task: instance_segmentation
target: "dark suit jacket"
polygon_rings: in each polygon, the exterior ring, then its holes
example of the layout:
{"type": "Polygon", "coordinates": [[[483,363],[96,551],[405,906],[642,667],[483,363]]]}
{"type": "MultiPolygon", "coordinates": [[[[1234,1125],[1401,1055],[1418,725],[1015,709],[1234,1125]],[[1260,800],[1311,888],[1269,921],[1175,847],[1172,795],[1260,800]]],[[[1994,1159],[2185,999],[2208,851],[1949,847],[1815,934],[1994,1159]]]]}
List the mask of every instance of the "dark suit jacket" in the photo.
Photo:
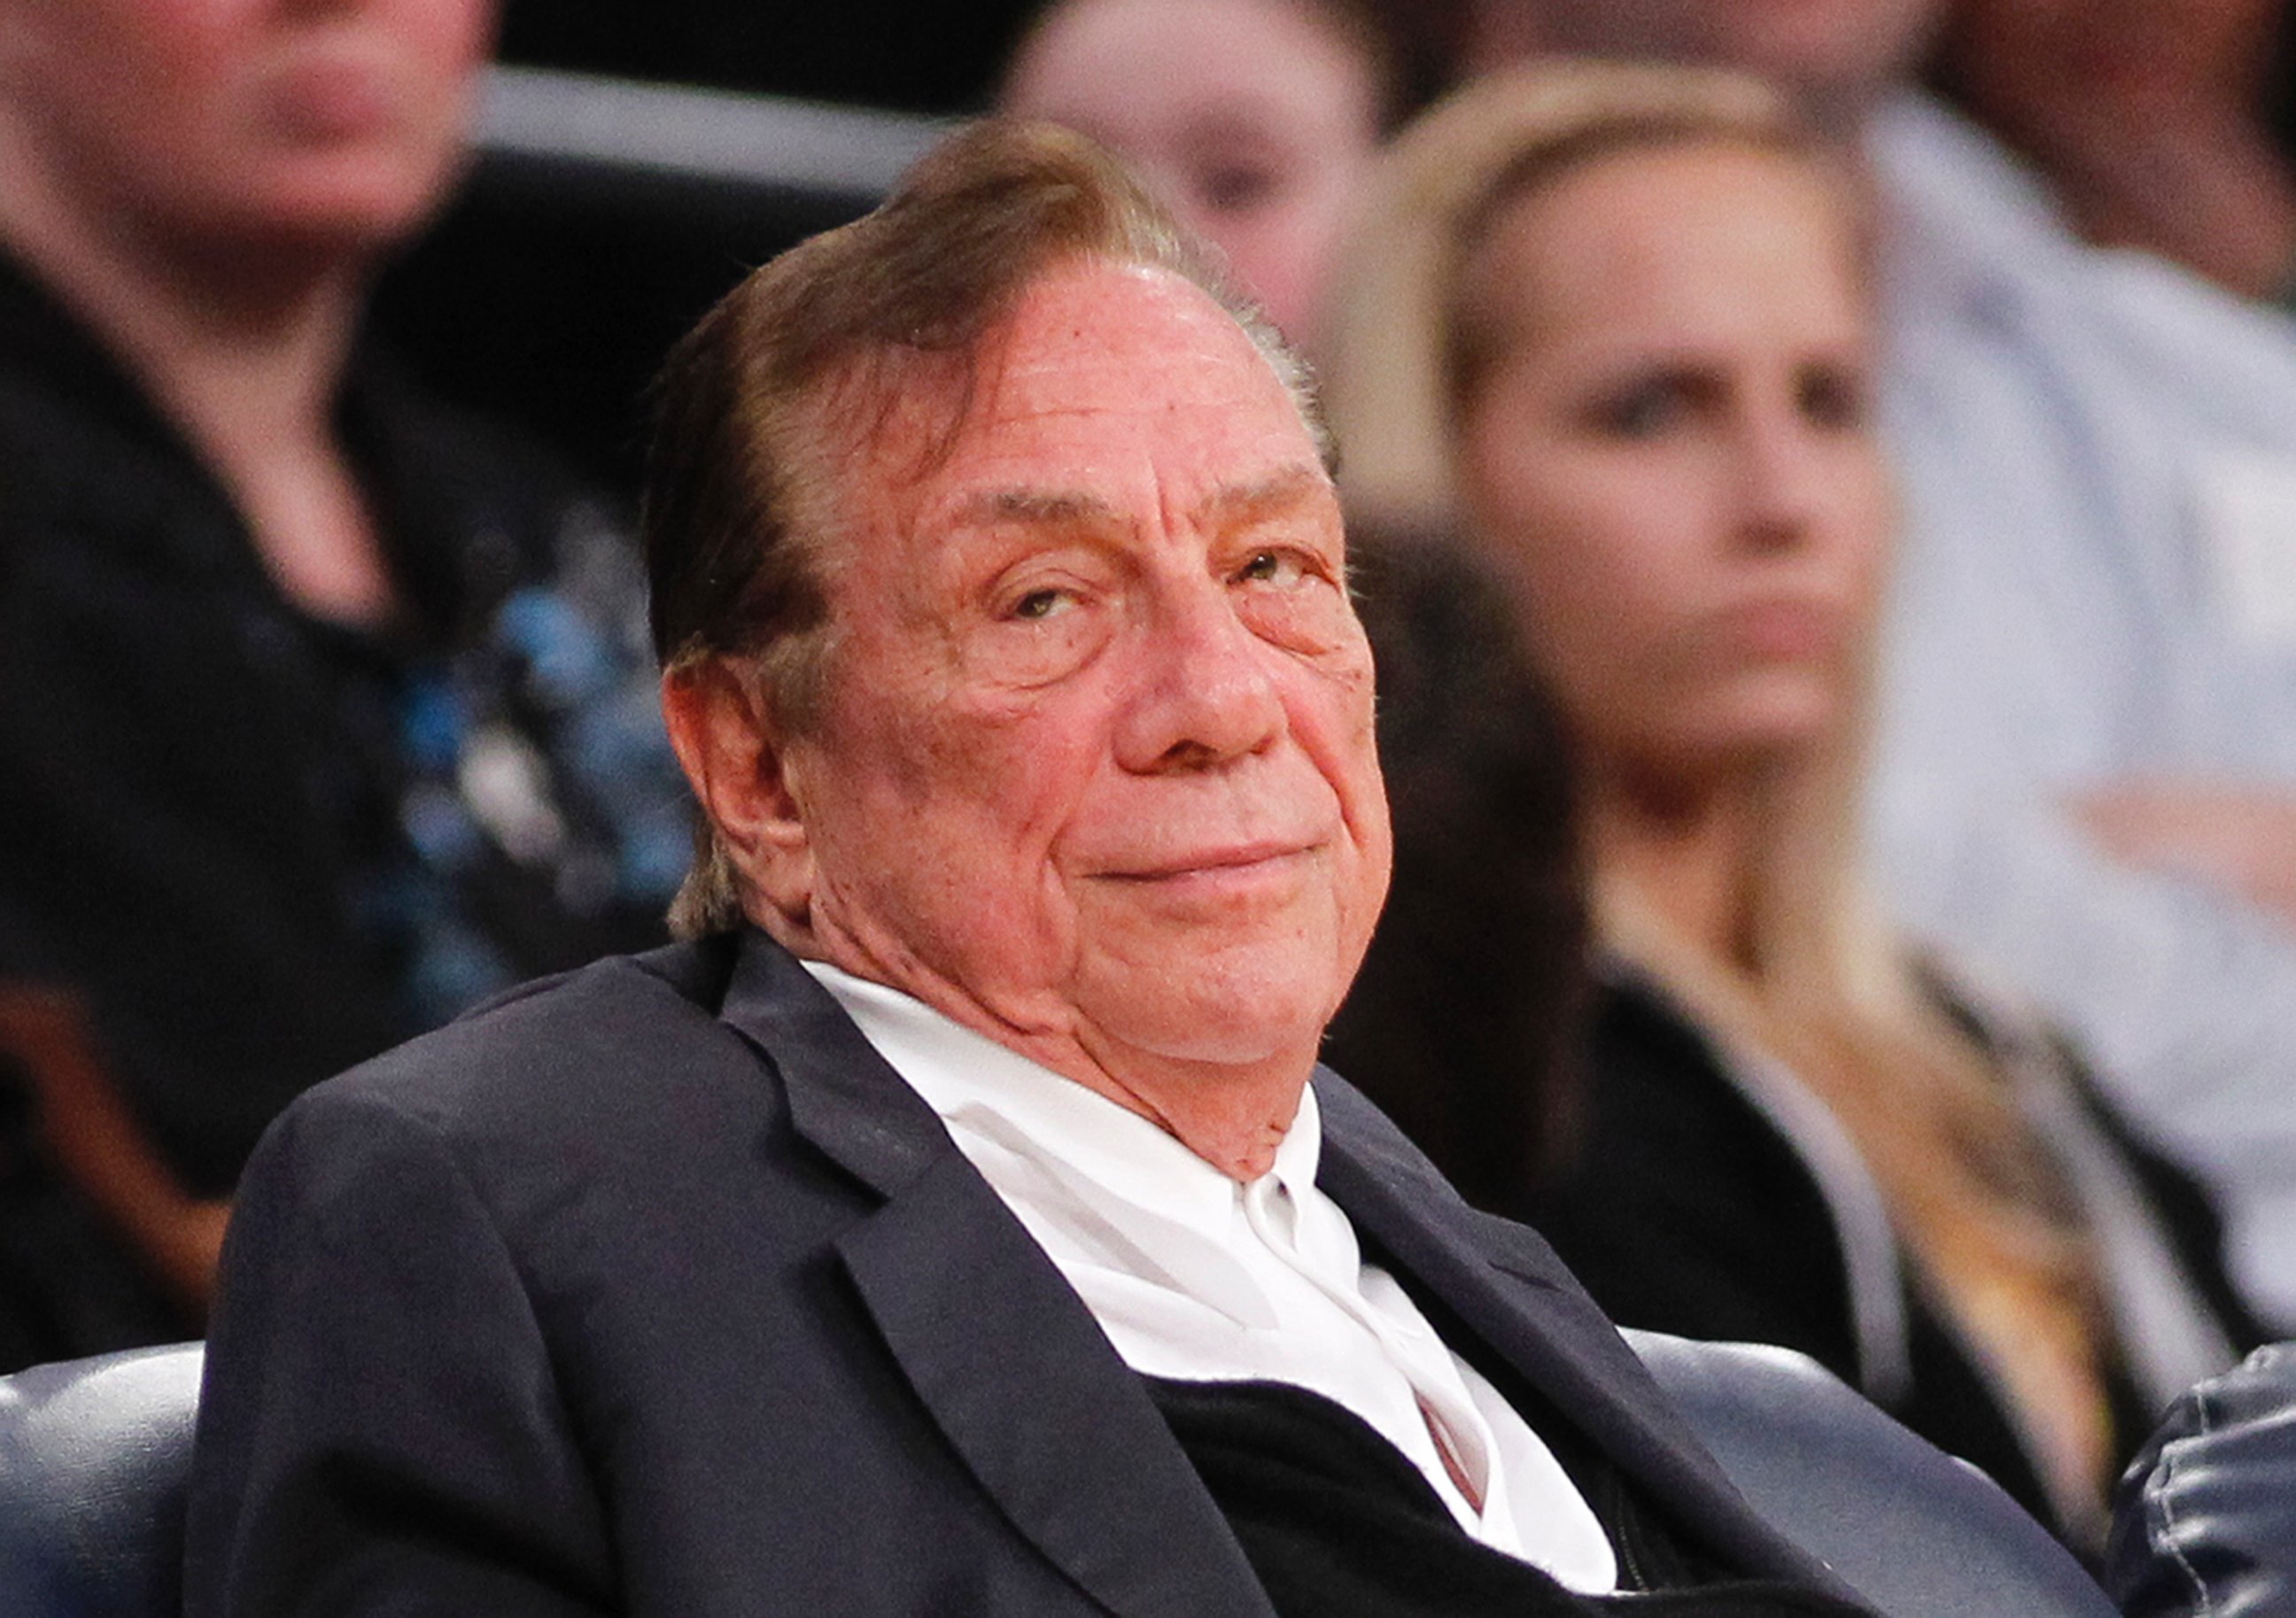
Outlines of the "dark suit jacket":
{"type": "MultiPolygon", "coordinates": [[[[1232,1535],[1144,1391],[1048,1259],[828,995],[783,951],[755,934],[606,962],[512,998],[310,1092],[274,1129],[250,1166],[228,1246],[199,1427],[187,1569],[190,1618],[401,1614],[1122,1614],[1128,1618],[1267,1618],[1269,1608],[1232,1535]]],[[[1525,1229],[1470,1211],[1362,1098],[1324,1073],[1323,1184],[1470,1356],[1552,1401],[1677,1524],[1732,1567],[1825,1584],[1825,1575],[1751,1513],[1544,1243],[1525,1229]]]]}
{"type": "MultiPolygon", "coordinates": [[[[1575,1271],[1620,1323],[1694,1337],[1782,1344],[1810,1355],[1926,1440],[1983,1469],[2030,1513],[2065,1533],[1997,1379],[1902,1246],[1887,1254],[1898,1266],[1905,1378],[1891,1387],[1866,1373],[1851,1295],[1849,1238],[1803,1149],[1759,1107],[1710,1041],[1662,990],[1629,970],[1599,986],[1583,1031],[1584,1071],[1590,1075],[1574,1152],[1560,1166],[1533,1215],[1575,1271]]],[[[2218,1227],[2200,1186],[2123,1126],[2075,1065],[2067,1077],[2099,1135],[2149,1199],[2138,1212],[2181,1265],[2184,1279],[2215,1307],[2209,1321],[2238,1350],[2256,1346],[2262,1334],[2236,1303],[2220,1261],[2218,1227]]],[[[2120,1465],[2129,1460],[2158,1418],[2120,1366],[2118,1322],[2107,1319],[2104,1370],[2120,1465]]],[[[1940,1005],[1981,1039],[1986,1029],[1948,1000],[1940,1005]]]]}

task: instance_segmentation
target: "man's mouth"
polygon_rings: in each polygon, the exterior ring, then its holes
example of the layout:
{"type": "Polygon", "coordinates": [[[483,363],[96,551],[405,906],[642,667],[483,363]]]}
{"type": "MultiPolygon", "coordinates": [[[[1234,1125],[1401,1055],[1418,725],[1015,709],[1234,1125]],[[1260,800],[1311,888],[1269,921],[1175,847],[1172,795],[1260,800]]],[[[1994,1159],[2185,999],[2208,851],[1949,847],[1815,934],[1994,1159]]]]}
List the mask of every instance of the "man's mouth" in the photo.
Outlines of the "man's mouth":
{"type": "Polygon", "coordinates": [[[1259,871],[1280,869],[1312,853],[1318,845],[1294,839],[1270,839],[1228,845],[1160,856],[1139,864],[1110,870],[1104,874],[1115,880],[1147,883],[1246,877],[1259,871]]]}

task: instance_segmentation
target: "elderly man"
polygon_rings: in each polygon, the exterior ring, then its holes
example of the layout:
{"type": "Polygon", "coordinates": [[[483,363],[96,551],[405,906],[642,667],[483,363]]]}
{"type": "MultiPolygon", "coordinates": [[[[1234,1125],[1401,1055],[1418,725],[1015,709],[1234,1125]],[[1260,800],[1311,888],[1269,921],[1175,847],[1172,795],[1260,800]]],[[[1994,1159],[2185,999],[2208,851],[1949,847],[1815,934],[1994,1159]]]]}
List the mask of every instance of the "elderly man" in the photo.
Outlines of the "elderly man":
{"type": "Polygon", "coordinates": [[[707,818],[706,848],[680,907],[692,943],[545,984],[313,1092],[276,1127],[246,1177],[211,1347],[192,1514],[189,1611],[198,1618],[283,1614],[1232,1614],[1379,1612],[1576,1612],[1599,1592],[1678,1586],[1679,1612],[1824,1614],[1857,1610],[1732,1492],[1599,1314],[1529,1232],[1470,1212],[1364,1101],[1314,1066],[1318,1039],[1363,952],[1389,872],[1367,650],[1348,595],[1339,511],[1300,377],[1271,333],[1230,304],[1152,205],[1076,136],[987,126],[943,150],[883,210],[767,266],[714,312],[671,361],[649,522],[655,621],[672,731],[707,818]]]}

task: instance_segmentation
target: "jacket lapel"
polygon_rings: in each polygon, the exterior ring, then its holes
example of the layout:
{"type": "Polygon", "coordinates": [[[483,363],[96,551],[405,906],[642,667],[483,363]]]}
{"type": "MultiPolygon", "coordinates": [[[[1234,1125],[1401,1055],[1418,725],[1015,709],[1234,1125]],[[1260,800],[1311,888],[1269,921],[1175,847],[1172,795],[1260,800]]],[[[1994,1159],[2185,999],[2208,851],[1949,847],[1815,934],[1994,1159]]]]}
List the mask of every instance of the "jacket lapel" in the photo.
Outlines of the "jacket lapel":
{"type": "Polygon", "coordinates": [[[753,933],[745,941],[722,1012],[782,1073],[794,1130],[884,1198],[837,1243],[840,1254],[876,1328],[936,1425],[1012,1524],[1069,1578],[1119,1618],[1274,1618],[1264,1594],[1226,1524],[1135,1374],[1123,1364],[1072,1287],[953,1144],[931,1107],[890,1070],[830,996],[785,952],[753,933]]]}
{"type": "MultiPolygon", "coordinates": [[[[1265,1596],[1227,1525],[1144,1389],[1054,1265],[953,1144],[930,1107],[884,1063],[836,1003],[786,952],[755,933],[745,936],[721,1012],[783,1075],[793,1129],[883,1199],[838,1242],[840,1254],[875,1326],[934,1422],[1011,1523],[1075,1583],[1119,1618],[1273,1618],[1265,1596]]],[[[1749,1573],[1827,1580],[1810,1559],[1768,1527],[1734,1489],[1611,1326],[1545,1244],[1528,1230],[1472,1212],[1369,1103],[1327,1073],[1317,1075],[1326,1132],[1319,1180],[1365,1235],[1541,1391],[1637,1483],[1749,1573]]]]}
{"type": "Polygon", "coordinates": [[[1319,1181],[1359,1230],[1585,1431],[1587,1436],[1652,1497],[1747,1573],[1833,1582],[1814,1561],[1766,1524],[1735,1490],[1607,1319],[1543,1240],[1527,1228],[1472,1211],[1367,1101],[1326,1072],[1318,1072],[1317,1090],[1326,1129],[1319,1181]]]}

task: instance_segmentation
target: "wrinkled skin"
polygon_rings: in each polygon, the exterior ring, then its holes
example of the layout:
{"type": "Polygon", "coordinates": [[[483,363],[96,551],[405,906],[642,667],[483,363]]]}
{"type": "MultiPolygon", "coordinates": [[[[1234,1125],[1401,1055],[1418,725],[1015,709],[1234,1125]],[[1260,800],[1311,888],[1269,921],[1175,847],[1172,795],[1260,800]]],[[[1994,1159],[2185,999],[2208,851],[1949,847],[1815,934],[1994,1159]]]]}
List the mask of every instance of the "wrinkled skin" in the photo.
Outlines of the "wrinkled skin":
{"type": "Polygon", "coordinates": [[[1164,1124],[1207,1159],[1242,1177],[1262,1172],[1294,1112],[1320,1037],[1361,959],[1389,876],[1389,829],[1373,740],[1371,656],[1348,596],[1337,500],[1298,410],[1242,331],[1200,290],[1167,274],[1085,261],[1045,274],[983,348],[979,388],[947,454],[933,455],[956,394],[947,378],[913,377],[882,430],[843,468],[828,695],[819,723],[800,737],[776,738],[731,670],[669,685],[667,700],[679,748],[748,885],[753,916],[795,950],[893,986],[1164,1124]]]}

